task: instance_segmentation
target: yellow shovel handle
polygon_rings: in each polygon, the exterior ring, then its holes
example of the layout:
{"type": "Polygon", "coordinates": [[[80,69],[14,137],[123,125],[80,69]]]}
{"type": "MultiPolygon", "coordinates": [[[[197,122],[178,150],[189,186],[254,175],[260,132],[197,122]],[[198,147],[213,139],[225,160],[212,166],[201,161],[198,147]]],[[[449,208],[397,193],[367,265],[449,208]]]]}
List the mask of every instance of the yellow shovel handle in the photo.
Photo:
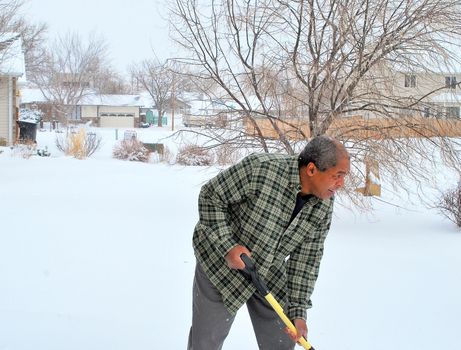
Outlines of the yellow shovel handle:
{"type": "MultiPolygon", "coordinates": [[[[280,305],[275,299],[271,293],[270,293],[265,296],[266,301],[267,300],[274,310],[282,320],[287,327],[294,333],[296,334],[298,332],[293,324],[288,318],[283,311],[282,307],[280,305]]],[[[309,350],[314,350],[311,344],[303,337],[301,337],[298,341],[303,347],[304,349],[309,350]]]]}

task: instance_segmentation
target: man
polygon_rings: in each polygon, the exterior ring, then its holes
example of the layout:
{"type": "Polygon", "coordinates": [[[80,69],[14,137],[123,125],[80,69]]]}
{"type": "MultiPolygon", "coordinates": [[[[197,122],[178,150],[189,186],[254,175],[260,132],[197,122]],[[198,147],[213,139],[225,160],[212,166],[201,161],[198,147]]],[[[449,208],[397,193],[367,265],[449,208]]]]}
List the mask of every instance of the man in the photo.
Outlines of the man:
{"type": "Polygon", "coordinates": [[[323,250],[323,244],[331,223],[334,193],[344,185],[344,179],[350,168],[349,156],[343,145],[336,140],[325,136],[312,138],[298,157],[275,154],[250,155],[237,164],[222,172],[202,187],[199,197],[199,221],[193,234],[193,244],[197,262],[193,290],[193,317],[188,346],[188,350],[214,350],[221,349],[238,309],[246,303],[260,349],[269,350],[293,349],[297,340],[302,336],[307,337],[306,311],[311,305],[310,299],[318,273],[323,250]],[[240,257],[242,253],[251,256],[273,295],[282,305],[297,329],[297,335],[283,330],[283,324],[267,302],[256,292],[254,286],[238,271],[245,266],[240,257]]]}

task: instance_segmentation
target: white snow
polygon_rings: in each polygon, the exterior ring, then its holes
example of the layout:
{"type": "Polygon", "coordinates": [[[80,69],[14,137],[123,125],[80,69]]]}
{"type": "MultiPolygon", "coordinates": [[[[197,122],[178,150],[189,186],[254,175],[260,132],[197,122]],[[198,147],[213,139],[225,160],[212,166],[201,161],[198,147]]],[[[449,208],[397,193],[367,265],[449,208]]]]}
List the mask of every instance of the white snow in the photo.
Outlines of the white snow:
{"type": "Polygon", "coordinates": [[[21,77],[25,74],[25,63],[24,54],[22,48],[22,39],[18,33],[10,32],[0,33],[0,75],[4,76],[21,77]]]}
{"type": "Polygon", "coordinates": [[[142,100],[140,95],[136,95],[104,94],[95,94],[93,95],[88,95],[83,97],[80,103],[82,105],[107,106],[129,106],[144,107],[144,101],[142,100]]]}
{"type": "MultiPolygon", "coordinates": [[[[103,137],[104,144],[101,150],[88,160],[78,160],[61,155],[54,147],[55,132],[38,132],[38,148],[48,147],[52,157],[33,156],[29,159],[13,156],[10,148],[1,148],[0,159],[0,350],[102,350],[185,349],[191,317],[191,289],[195,261],[191,244],[192,231],[197,219],[197,196],[202,184],[219,171],[213,167],[186,167],[122,161],[110,158],[116,132],[109,129],[91,129],[103,137]]],[[[314,307],[308,312],[309,340],[317,350],[414,350],[432,349],[459,350],[459,330],[461,310],[461,232],[455,225],[419,204],[407,204],[386,194],[386,179],[382,179],[384,199],[409,208],[403,209],[377,201],[374,214],[356,214],[338,205],[329,236],[318,282],[313,297],[314,307]]],[[[223,349],[257,349],[248,314],[243,308],[239,313],[223,349]]],[[[136,129],[139,138],[146,142],[165,142],[174,153],[177,147],[172,139],[162,139],[171,133],[168,128],[136,129]]]]}
{"type": "Polygon", "coordinates": [[[24,109],[20,109],[19,116],[18,120],[22,122],[26,122],[28,123],[35,124],[39,123],[42,117],[43,113],[39,110],[24,109]]]}
{"type": "MultiPolygon", "coordinates": [[[[79,101],[79,105],[96,106],[124,106],[143,107],[145,103],[141,95],[133,95],[127,94],[123,95],[119,94],[103,94],[91,93],[93,94],[86,95],[82,97],[81,101],[79,101]]],[[[40,89],[34,88],[22,88],[21,91],[21,103],[25,104],[46,102],[48,101],[40,89]]]]}

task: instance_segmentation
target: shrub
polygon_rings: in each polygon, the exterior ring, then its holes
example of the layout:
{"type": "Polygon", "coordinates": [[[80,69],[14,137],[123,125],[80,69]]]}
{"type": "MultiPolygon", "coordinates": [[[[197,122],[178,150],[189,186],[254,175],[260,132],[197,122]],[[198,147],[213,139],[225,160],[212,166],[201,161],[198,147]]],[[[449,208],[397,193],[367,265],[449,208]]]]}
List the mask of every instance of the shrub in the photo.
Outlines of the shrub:
{"type": "Polygon", "coordinates": [[[441,199],[437,207],[441,213],[443,215],[451,221],[455,223],[459,227],[461,227],[461,180],[454,189],[449,190],[443,194],[441,199]]]}
{"type": "Polygon", "coordinates": [[[161,156],[161,161],[166,163],[168,164],[172,164],[173,162],[173,158],[174,156],[171,150],[166,146],[164,148],[164,152],[162,158],[161,156]]]}
{"type": "Polygon", "coordinates": [[[149,158],[149,150],[145,147],[144,147],[143,143],[135,139],[131,139],[127,140],[124,140],[114,147],[113,152],[113,158],[119,159],[133,161],[147,162],[149,158]]]}
{"type": "Polygon", "coordinates": [[[96,151],[100,148],[101,144],[101,137],[92,132],[86,133],[85,129],[80,129],[76,132],[67,133],[66,137],[57,136],[55,141],[58,149],[67,155],[70,155],[78,159],[83,159],[89,157],[96,151]]]}
{"type": "Polygon", "coordinates": [[[28,142],[26,143],[18,143],[11,147],[12,152],[11,155],[15,157],[21,157],[25,159],[29,159],[30,157],[36,153],[36,144],[33,142],[28,142]]]}
{"type": "Polygon", "coordinates": [[[157,144],[148,144],[144,143],[144,147],[145,146],[151,151],[150,156],[150,160],[154,163],[163,162],[168,164],[172,164],[173,157],[173,153],[171,151],[166,145],[162,144],[160,148],[156,147],[153,147],[153,145],[159,145],[157,144]]]}
{"type": "Polygon", "coordinates": [[[177,155],[176,160],[178,164],[189,166],[210,166],[213,162],[213,157],[209,150],[203,147],[195,145],[186,145],[180,149],[177,155]]]}
{"type": "Polygon", "coordinates": [[[239,150],[227,144],[221,144],[216,150],[216,161],[218,165],[223,166],[224,166],[237,163],[240,158],[241,158],[241,154],[239,150]]]}

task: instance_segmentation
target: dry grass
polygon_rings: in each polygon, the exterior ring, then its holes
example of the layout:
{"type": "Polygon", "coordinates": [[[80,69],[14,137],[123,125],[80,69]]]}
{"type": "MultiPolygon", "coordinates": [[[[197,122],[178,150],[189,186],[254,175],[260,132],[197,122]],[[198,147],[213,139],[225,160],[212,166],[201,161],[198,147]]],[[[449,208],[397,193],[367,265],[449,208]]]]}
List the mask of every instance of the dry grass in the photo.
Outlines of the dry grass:
{"type": "Polygon", "coordinates": [[[58,149],[67,155],[72,156],[78,159],[84,159],[91,156],[96,151],[100,148],[101,142],[101,138],[94,133],[88,133],[82,128],[76,132],[72,132],[68,133],[65,137],[56,137],[56,145],[58,149]]]}
{"type": "Polygon", "coordinates": [[[213,164],[213,156],[211,152],[206,148],[195,145],[186,145],[180,149],[178,153],[176,158],[176,162],[181,165],[192,166],[208,166],[213,164]]]}

